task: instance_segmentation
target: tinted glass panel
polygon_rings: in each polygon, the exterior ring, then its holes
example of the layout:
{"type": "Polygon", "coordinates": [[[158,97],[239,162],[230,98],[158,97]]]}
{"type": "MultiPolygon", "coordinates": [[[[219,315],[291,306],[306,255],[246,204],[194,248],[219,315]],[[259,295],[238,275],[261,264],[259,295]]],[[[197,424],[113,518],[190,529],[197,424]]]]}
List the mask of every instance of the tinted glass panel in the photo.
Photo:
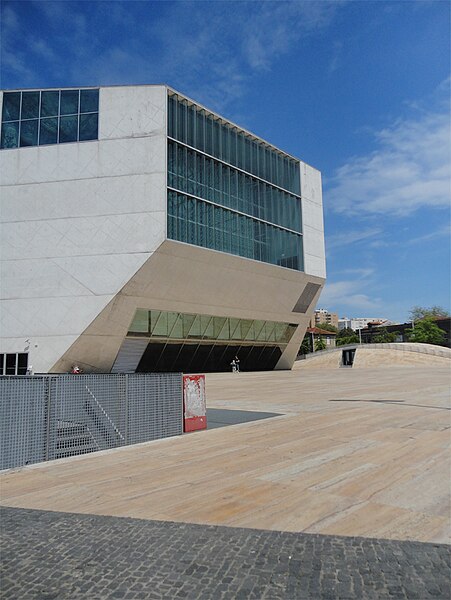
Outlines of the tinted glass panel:
{"type": "Polygon", "coordinates": [[[33,119],[39,117],[39,100],[40,92],[23,92],[22,97],[22,102],[21,119],[33,119]]]}
{"type": "Polygon", "coordinates": [[[79,138],[81,141],[88,140],[93,140],[98,138],[98,113],[94,113],[90,114],[84,114],[80,115],[80,134],[79,138]]]}
{"type": "Polygon", "coordinates": [[[58,131],[58,120],[55,116],[55,118],[51,118],[41,119],[40,124],[40,135],[39,144],[42,145],[53,144],[57,143],[58,131]]]}
{"type": "Polygon", "coordinates": [[[79,139],[84,140],[98,139],[98,115],[99,89],[57,91],[57,90],[13,92],[5,92],[4,97],[2,116],[1,149],[40,145],[47,145],[62,142],[73,142],[79,139]],[[79,96],[81,96],[83,114],[81,120],[81,133],[79,133],[79,96]],[[64,116],[63,120],[58,121],[59,114],[64,116]],[[61,129],[60,138],[57,132],[61,129]]]}
{"type": "Polygon", "coordinates": [[[18,354],[18,363],[17,374],[20,375],[25,375],[27,370],[28,362],[28,354],[26,353],[22,353],[18,354]]]}
{"type": "Polygon", "coordinates": [[[41,95],[41,116],[44,117],[58,116],[59,106],[59,91],[44,91],[41,95]]]}
{"type": "Polygon", "coordinates": [[[6,357],[6,375],[15,375],[16,373],[16,358],[17,360],[16,354],[7,354],[6,357]]]}
{"type": "Polygon", "coordinates": [[[185,147],[169,140],[168,147],[168,185],[188,194],[195,194],[211,201],[290,229],[301,232],[301,200],[297,197],[250,176],[245,175],[226,165],[208,158],[191,150],[187,152],[185,147]]]}
{"type": "Polygon", "coordinates": [[[20,137],[20,146],[23,147],[29,146],[33,146],[37,145],[38,135],[38,121],[36,118],[35,120],[23,121],[21,122],[20,137]]]}
{"type": "MultiPolygon", "coordinates": [[[[191,138],[195,147],[217,158],[222,158],[233,165],[281,187],[295,194],[300,195],[300,166],[298,161],[282,154],[275,149],[265,145],[262,141],[257,140],[248,134],[235,128],[230,124],[222,122],[210,114],[203,114],[201,107],[193,107],[197,114],[194,119],[196,123],[196,134],[191,138]]],[[[186,142],[185,118],[183,100],[171,95],[169,101],[170,118],[177,114],[177,128],[174,128],[170,120],[170,135],[182,142],[186,142]]]]}
{"type": "Polygon", "coordinates": [[[78,116],[68,116],[60,118],[59,137],[59,142],[61,143],[72,142],[77,141],[78,119],[78,116]]]}
{"type": "Polygon", "coordinates": [[[21,96],[20,92],[5,92],[3,97],[2,121],[10,121],[19,120],[20,116],[20,106],[21,96]]]}
{"type": "Polygon", "coordinates": [[[74,114],[78,113],[79,91],[77,90],[62,90],[61,93],[61,103],[60,114],[63,115],[74,114]]]}
{"type": "Polygon", "coordinates": [[[19,122],[2,123],[1,146],[2,149],[11,148],[17,148],[18,146],[19,126],[19,122]]]}
{"type": "Polygon", "coordinates": [[[94,112],[98,112],[99,104],[99,90],[95,89],[90,89],[86,90],[81,90],[80,95],[80,113],[94,112]]]}

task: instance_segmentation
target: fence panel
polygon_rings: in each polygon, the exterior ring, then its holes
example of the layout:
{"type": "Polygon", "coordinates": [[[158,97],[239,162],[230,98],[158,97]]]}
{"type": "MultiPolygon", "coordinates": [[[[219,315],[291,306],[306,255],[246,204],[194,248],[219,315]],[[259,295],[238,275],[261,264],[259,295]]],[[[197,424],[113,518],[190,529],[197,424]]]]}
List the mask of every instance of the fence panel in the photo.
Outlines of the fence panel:
{"type": "Polygon", "coordinates": [[[183,413],[182,376],[178,374],[157,374],[145,374],[127,374],[127,412],[128,420],[127,439],[129,444],[139,443],[145,441],[183,434],[183,413]]]}
{"type": "Polygon", "coordinates": [[[0,376],[0,421],[1,447],[0,468],[4,469],[42,461],[72,456],[181,434],[183,430],[182,423],[183,407],[181,374],[107,374],[103,375],[85,374],[65,374],[59,375],[24,377],[0,376]]]}
{"type": "Polygon", "coordinates": [[[48,392],[48,379],[43,377],[8,376],[0,378],[0,447],[1,451],[0,460],[0,469],[15,467],[42,461],[46,459],[47,412],[48,392]]]}

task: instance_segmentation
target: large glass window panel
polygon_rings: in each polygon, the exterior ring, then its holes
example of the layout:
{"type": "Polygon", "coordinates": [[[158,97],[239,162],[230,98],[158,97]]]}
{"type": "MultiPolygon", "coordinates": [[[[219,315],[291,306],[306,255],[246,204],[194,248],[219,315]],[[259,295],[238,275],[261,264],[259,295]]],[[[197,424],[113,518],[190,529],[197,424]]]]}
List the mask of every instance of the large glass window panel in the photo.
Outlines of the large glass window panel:
{"type": "Polygon", "coordinates": [[[153,336],[153,331],[157,323],[160,316],[161,311],[157,310],[151,310],[150,313],[150,321],[149,319],[150,327],[150,331],[153,336]]]}
{"type": "Polygon", "coordinates": [[[182,320],[183,338],[187,338],[194,321],[195,317],[195,315],[187,314],[183,314],[182,316],[182,320]]]}
{"type": "Polygon", "coordinates": [[[224,125],[223,125],[221,129],[222,147],[222,157],[225,162],[230,162],[230,137],[229,133],[230,131],[228,127],[224,125]]]}
{"type": "Polygon", "coordinates": [[[213,121],[211,116],[207,115],[206,114],[205,123],[205,152],[210,155],[212,154],[212,146],[213,126],[213,121]]]}
{"type": "Polygon", "coordinates": [[[55,116],[54,118],[45,118],[40,120],[40,128],[39,143],[40,145],[55,144],[57,143],[58,133],[58,120],[55,116]]]}
{"type": "Polygon", "coordinates": [[[204,111],[200,110],[201,111],[197,111],[196,126],[196,146],[199,150],[204,151],[205,147],[204,131],[205,129],[205,115],[204,111]]]}
{"type": "Polygon", "coordinates": [[[220,333],[223,327],[226,320],[226,318],[224,317],[216,317],[216,316],[212,318],[212,336],[214,339],[218,339],[220,333]]]}
{"type": "Polygon", "coordinates": [[[152,336],[167,337],[168,335],[168,314],[165,312],[161,312],[156,322],[155,326],[152,326],[152,336]]]}
{"type": "Polygon", "coordinates": [[[59,142],[62,143],[73,142],[77,141],[78,133],[78,116],[64,116],[60,117],[59,130],[59,142]]]}
{"type": "Polygon", "coordinates": [[[234,127],[233,129],[229,129],[229,142],[230,146],[229,150],[230,156],[230,163],[234,165],[238,164],[237,163],[237,152],[236,148],[237,144],[237,131],[234,127]]]}
{"type": "Polygon", "coordinates": [[[137,309],[134,316],[133,320],[128,330],[133,333],[149,333],[149,311],[144,309],[137,309]]]}
{"type": "Polygon", "coordinates": [[[167,234],[168,238],[172,239],[176,239],[178,238],[177,233],[176,221],[177,221],[175,217],[169,214],[168,213],[167,234]]]}
{"type": "Polygon", "coordinates": [[[60,114],[63,115],[77,114],[79,111],[79,90],[62,90],[61,95],[60,114]]]}
{"type": "Polygon", "coordinates": [[[179,101],[178,103],[177,118],[177,137],[180,141],[185,142],[186,140],[186,106],[183,102],[179,101]]]}
{"type": "Polygon", "coordinates": [[[217,339],[222,340],[229,340],[230,338],[230,326],[229,319],[225,317],[223,324],[223,325],[217,336],[217,339]]]}
{"type": "Polygon", "coordinates": [[[244,337],[244,340],[247,341],[253,341],[256,339],[255,332],[255,321],[251,321],[247,332],[244,337]]]}
{"type": "Polygon", "coordinates": [[[37,92],[22,92],[22,102],[21,119],[35,119],[39,117],[39,100],[40,94],[37,90],[37,92]]]}
{"type": "Polygon", "coordinates": [[[99,108],[99,89],[86,89],[80,91],[80,113],[98,112],[99,108]]]}
{"type": "Polygon", "coordinates": [[[265,331],[265,321],[258,320],[254,320],[254,332],[255,338],[253,338],[257,341],[264,341],[265,331]]]}
{"type": "Polygon", "coordinates": [[[212,339],[214,336],[213,317],[205,315],[201,315],[200,319],[201,321],[201,332],[202,338],[207,339],[212,339]]]}
{"type": "Polygon", "coordinates": [[[38,142],[38,119],[21,121],[20,132],[20,147],[36,146],[38,142]]]}
{"type": "Polygon", "coordinates": [[[20,115],[21,92],[5,92],[3,95],[2,121],[15,121],[20,119],[20,115]]]}
{"type": "Polygon", "coordinates": [[[251,151],[252,143],[250,139],[246,137],[245,138],[245,160],[244,165],[245,163],[245,169],[248,173],[252,171],[251,156],[251,151]]]}
{"type": "Polygon", "coordinates": [[[59,91],[43,91],[41,94],[41,117],[54,117],[58,116],[59,112],[59,91]]]}
{"type": "Polygon", "coordinates": [[[17,356],[14,352],[10,354],[6,354],[6,375],[16,375],[17,356]]]}
{"type": "Polygon", "coordinates": [[[236,318],[231,318],[229,319],[230,323],[230,339],[236,339],[240,340],[243,339],[241,334],[240,319],[236,318]]]}
{"type": "Polygon", "coordinates": [[[80,115],[80,124],[79,141],[85,141],[98,139],[98,113],[92,113],[90,114],[84,114],[80,115]]]}
{"type": "Polygon", "coordinates": [[[212,149],[212,153],[213,155],[219,157],[217,158],[222,158],[222,151],[220,141],[220,125],[219,121],[215,120],[213,122],[213,134],[212,149]]]}
{"type": "Polygon", "coordinates": [[[196,315],[195,318],[192,323],[187,337],[190,338],[201,338],[201,320],[200,315],[196,315]]]}
{"type": "Polygon", "coordinates": [[[187,107],[187,144],[191,146],[195,146],[195,125],[196,115],[195,106],[191,105],[187,107]]]}
{"type": "Polygon", "coordinates": [[[170,96],[168,102],[168,136],[175,138],[177,137],[176,122],[177,104],[176,100],[174,96],[170,96]]]}
{"type": "Polygon", "coordinates": [[[13,148],[17,148],[19,140],[19,121],[15,122],[2,123],[1,139],[1,149],[13,148]]]}
{"type": "Polygon", "coordinates": [[[265,325],[265,341],[275,341],[275,323],[270,321],[267,321],[265,325]]]}
{"type": "Polygon", "coordinates": [[[183,324],[182,317],[179,313],[171,312],[168,315],[168,337],[175,339],[183,339],[183,324]]]}

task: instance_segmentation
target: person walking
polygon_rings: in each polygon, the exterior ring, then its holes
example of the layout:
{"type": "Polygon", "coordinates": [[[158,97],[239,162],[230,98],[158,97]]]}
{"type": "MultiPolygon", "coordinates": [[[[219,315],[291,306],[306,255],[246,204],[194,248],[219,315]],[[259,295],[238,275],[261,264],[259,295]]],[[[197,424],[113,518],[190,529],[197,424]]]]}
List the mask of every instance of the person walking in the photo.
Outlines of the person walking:
{"type": "Polygon", "coordinates": [[[236,372],[240,373],[240,361],[238,357],[239,356],[235,356],[234,360],[236,368],[236,372]]]}
{"type": "Polygon", "coordinates": [[[230,363],[233,374],[234,373],[236,372],[236,364],[235,359],[232,359],[231,363],[230,363]]]}

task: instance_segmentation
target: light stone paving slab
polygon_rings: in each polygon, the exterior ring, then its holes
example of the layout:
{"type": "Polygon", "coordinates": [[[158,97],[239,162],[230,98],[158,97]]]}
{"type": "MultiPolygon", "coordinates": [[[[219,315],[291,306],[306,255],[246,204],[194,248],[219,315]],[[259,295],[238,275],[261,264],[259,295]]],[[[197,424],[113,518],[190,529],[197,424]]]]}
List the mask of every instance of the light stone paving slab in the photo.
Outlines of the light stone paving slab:
{"type": "Polygon", "coordinates": [[[277,530],[450,543],[450,369],[440,367],[403,367],[314,371],[297,366],[293,371],[207,375],[207,403],[212,408],[281,413],[281,416],[79,457],[35,465],[0,474],[1,501],[4,506],[46,510],[277,530]]]}

